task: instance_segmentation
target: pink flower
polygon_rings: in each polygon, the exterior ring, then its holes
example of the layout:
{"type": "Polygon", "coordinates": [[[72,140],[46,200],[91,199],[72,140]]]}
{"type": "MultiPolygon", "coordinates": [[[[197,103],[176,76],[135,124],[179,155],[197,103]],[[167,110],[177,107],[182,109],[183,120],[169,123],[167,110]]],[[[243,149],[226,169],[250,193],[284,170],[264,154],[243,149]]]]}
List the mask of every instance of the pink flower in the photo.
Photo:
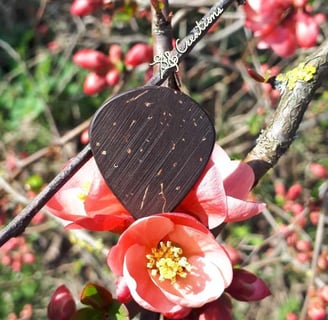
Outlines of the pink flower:
{"type": "Polygon", "coordinates": [[[248,219],[259,213],[264,209],[265,205],[260,203],[245,201],[254,183],[254,174],[251,168],[247,164],[236,160],[233,162],[220,146],[215,145],[212,155],[202,175],[198,181],[180,204],[175,211],[188,213],[197,217],[200,221],[211,229],[216,227],[225,222],[234,222],[248,219]]]}
{"type": "MultiPolygon", "coordinates": [[[[240,161],[232,161],[221,147],[215,145],[212,155],[201,177],[175,211],[191,214],[211,229],[216,227],[225,222],[233,222],[248,219],[261,212],[266,205],[260,203],[245,201],[254,183],[254,173],[248,165],[240,161]]],[[[107,186],[93,159],[90,159],[69,182],[65,184],[47,204],[49,211],[60,218],[73,222],[68,228],[83,228],[93,231],[111,231],[120,233],[126,229],[134,220],[130,214],[107,186]]]]}
{"type": "Polygon", "coordinates": [[[134,220],[132,216],[127,211],[107,186],[92,157],[47,203],[47,209],[53,214],[62,219],[73,222],[66,227],[69,229],[84,228],[93,231],[111,231],[120,233],[128,227],[134,220]]]}
{"type": "Polygon", "coordinates": [[[325,21],[325,16],[311,15],[312,7],[306,1],[278,0],[247,0],[246,4],[244,8],[246,16],[245,26],[254,32],[255,36],[260,38],[257,48],[264,49],[270,47],[277,55],[284,57],[292,55],[298,46],[304,48],[308,48],[316,45],[317,40],[319,33],[319,21],[325,21]]]}
{"type": "MultiPolygon", "coordinates": [[[[192,214],[203,223],[211,228],[218,226],[223,222],[231,222],[245,220],[257,214],[263,210],[265,204],[245,201],[248,194],[254,182],[254,175],[252,169],[246,164],[240,161],[231,161],[223,149],[216,145],[214,149],[210,160],[201,177],[176,210],[192,214]]],[[[89,160],[80,170],[47,204],[49,210],[54,214],[65,220],[75,221],[71,227],[79,226],[94,231],[110,230],[116,232],[121,232],[133,221],[132,217],[108,188],[97,167],[94,160],[89,160]]]]}
{"type": "Polygon", "coordinates": [[[164,213],[140,219],[134,222],[120,237],[117,244],[110,251],[108,257],[108,265],[117,276],[123,276],[134,300],[143,307],[149,310],[166,314],[175,314],[180,310],[200,307],[219,298],[232,279],[232,268],[230,260],[226,252],[204,225],[189,215],[174,213],[164,213]]]}
{"type": "Polygon", "coordinates": [[[255,275],[245,270],[241,269],[233,269],[233,280],[229,287],[226,290],[232,297],[240,301],[258,301],[263,299],[271,294],[271,293],[264,281],[259,278],[255,275]]]}

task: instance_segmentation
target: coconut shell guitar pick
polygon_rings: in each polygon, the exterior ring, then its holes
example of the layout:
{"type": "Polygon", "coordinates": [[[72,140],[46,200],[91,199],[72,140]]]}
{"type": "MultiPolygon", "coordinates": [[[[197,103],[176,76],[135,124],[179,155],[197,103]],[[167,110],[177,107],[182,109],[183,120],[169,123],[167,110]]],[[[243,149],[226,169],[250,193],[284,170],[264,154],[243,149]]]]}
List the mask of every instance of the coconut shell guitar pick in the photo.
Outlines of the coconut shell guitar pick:
{"type": "Polygon", "coordinates": [[[134,89],[117,96],[105,102],[95,115],[90,127],[90,145],[97,164],[107,184],[122,203],[136,219],[153,214],[172,211],[186,195],[202,172],[211,154],[215,140],[215,131],[209,117],[197,103],[185,94],[166,87],[151,86],[134,89]]]}

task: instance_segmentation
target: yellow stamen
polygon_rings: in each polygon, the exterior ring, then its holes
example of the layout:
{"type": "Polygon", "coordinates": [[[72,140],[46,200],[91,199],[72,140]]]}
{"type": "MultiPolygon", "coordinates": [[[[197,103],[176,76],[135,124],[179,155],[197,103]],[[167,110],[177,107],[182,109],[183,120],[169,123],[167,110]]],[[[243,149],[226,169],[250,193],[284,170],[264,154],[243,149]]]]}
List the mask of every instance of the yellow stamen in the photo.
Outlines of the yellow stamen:
{"type": "Polygon", "coordinates": [[[78,194],[77,196],[79,200],[84,201],[85,201],[87,197],[91,187],[91,182],[89,181],[84,181],[82,184],[81,189],[82,189],[78,194]]]}
{"type": "Polygon", "coordinates": [[[158,275],[160,281],[170,280],[172,284],[176,282],[176,277],[179,276],[183,278],[187,278],[187,273],[191,271],[191,266],[185,256],[182,257],[183,251],[180,247],[172,245],[171,241],[166,241],[166,243],[161,241],[158,248],[151,248],[151,254],[147,254],[146,257],[148,261],[147,264],[147,268],[151,270],[151,275],[154,276],[158,275]]]}

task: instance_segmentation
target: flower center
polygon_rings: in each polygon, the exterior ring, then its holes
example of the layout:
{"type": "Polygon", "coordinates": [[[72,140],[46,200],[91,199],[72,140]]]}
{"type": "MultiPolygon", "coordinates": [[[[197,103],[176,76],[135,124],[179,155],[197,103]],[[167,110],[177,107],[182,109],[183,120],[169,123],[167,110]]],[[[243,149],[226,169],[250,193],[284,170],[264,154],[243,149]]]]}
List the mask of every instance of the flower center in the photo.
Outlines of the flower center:
{"type": "Polygon", "coordinates": [[[170,241],[165,242],[161,241],[158,247],[151,249],[152,254],[147,254],[146,257],[148,261],[147,264],[147,268],[151,270],[151,275],[154,276],[159,275],[159,280],[161,281],[170,280],[172,284],[176,282],[176,277],[179,276],[183,278],[187,278],[187,273],[191,271],[191,266],[188,261],[186,257],[182,255],[183,251],[180,247],[172,245],[170,241]]]}
{"type": "Polygon", "coordinates": [[[86,199],[90,190],[91,186],[91,181],[84,181],[81,186],[81,190],[77,196],[79,200],[83,201],[83,203],[86,199]]]}

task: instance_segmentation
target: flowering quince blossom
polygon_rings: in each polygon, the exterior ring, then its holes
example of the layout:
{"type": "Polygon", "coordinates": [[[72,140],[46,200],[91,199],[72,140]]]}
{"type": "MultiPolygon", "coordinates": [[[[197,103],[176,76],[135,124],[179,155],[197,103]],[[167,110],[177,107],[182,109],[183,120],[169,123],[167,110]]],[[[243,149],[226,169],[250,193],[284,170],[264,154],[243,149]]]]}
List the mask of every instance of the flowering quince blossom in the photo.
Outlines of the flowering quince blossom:
{"type": "Polygon", "coordinates": [[[321,14],[317,14],[311,15],[311,7],[306,0],[247,0],[246,5],[244,6],[246,17],[245,26],[254,32],[254,35],[260,38],[258,45],[259,49],[265,49],[269,47],[279,56],[284,57],[292,55],[298,46],[304,48],[315,47],[319,33],[319,25],[325,20],[325,16],[321,14]]]}
{"type": "MultiPolygon", "coordinates": [[[[232,161],[220,146],[215,145],[210,159],[202,175],[175,211],[191,214],[211,229],[216,227],[225,222],[234,222],[248,219],[261,212],[266,206],[262,203],[251,202],[245,200],[254,183],[254,174],[252,170],[247,164],[237,160],[232,161]]],[[[51,213],[65,220],[72,221],[68,228],[83,228],[93,231],[111,231],[121,233],[135,220],[123,206],[108,187],[93,159],[91,159],[64,185],[48,203],[47,207],[51,213]]]]}
{"type": "Polygon", "coordinates": [[[197,217],[200,221],[211,229],[215,228],[224,222],[234,222],[246,220],[261,212],[264,208],[266,204],[247,201],[245,201],[254,183],[255,179],[253,171],[247,164],[237,160],[231,160],[224,150],[217,144],[214,147],[211,157],[203,173],[194,186],[177,208],[175,211],[188,213],[197,217]]]}
{"type": "Polygon", "coordinates": [[[205,226],[189,215],[178,213],[163,213],[139,219],[129,226],[121,235],[116,245],[110,250],[107,262],[112,271],[118,276],[123,276],[134,300],[143,307],[149,310],[165,314],[188,313],[191,309],[200,307],[219,298],[232,281],[232,266],[227,253],[205,226]]]}
{"type": "Polygon", "coordinates": [[[82,228],[93,231],[110,231],[120,233],[128,227],[135,219],[131,216],[107,186],[93,158],[92,158],[51,198],[46,207],[51,213],[64,220],[73,221],[65,228],[72,229],[82,228]]]}

